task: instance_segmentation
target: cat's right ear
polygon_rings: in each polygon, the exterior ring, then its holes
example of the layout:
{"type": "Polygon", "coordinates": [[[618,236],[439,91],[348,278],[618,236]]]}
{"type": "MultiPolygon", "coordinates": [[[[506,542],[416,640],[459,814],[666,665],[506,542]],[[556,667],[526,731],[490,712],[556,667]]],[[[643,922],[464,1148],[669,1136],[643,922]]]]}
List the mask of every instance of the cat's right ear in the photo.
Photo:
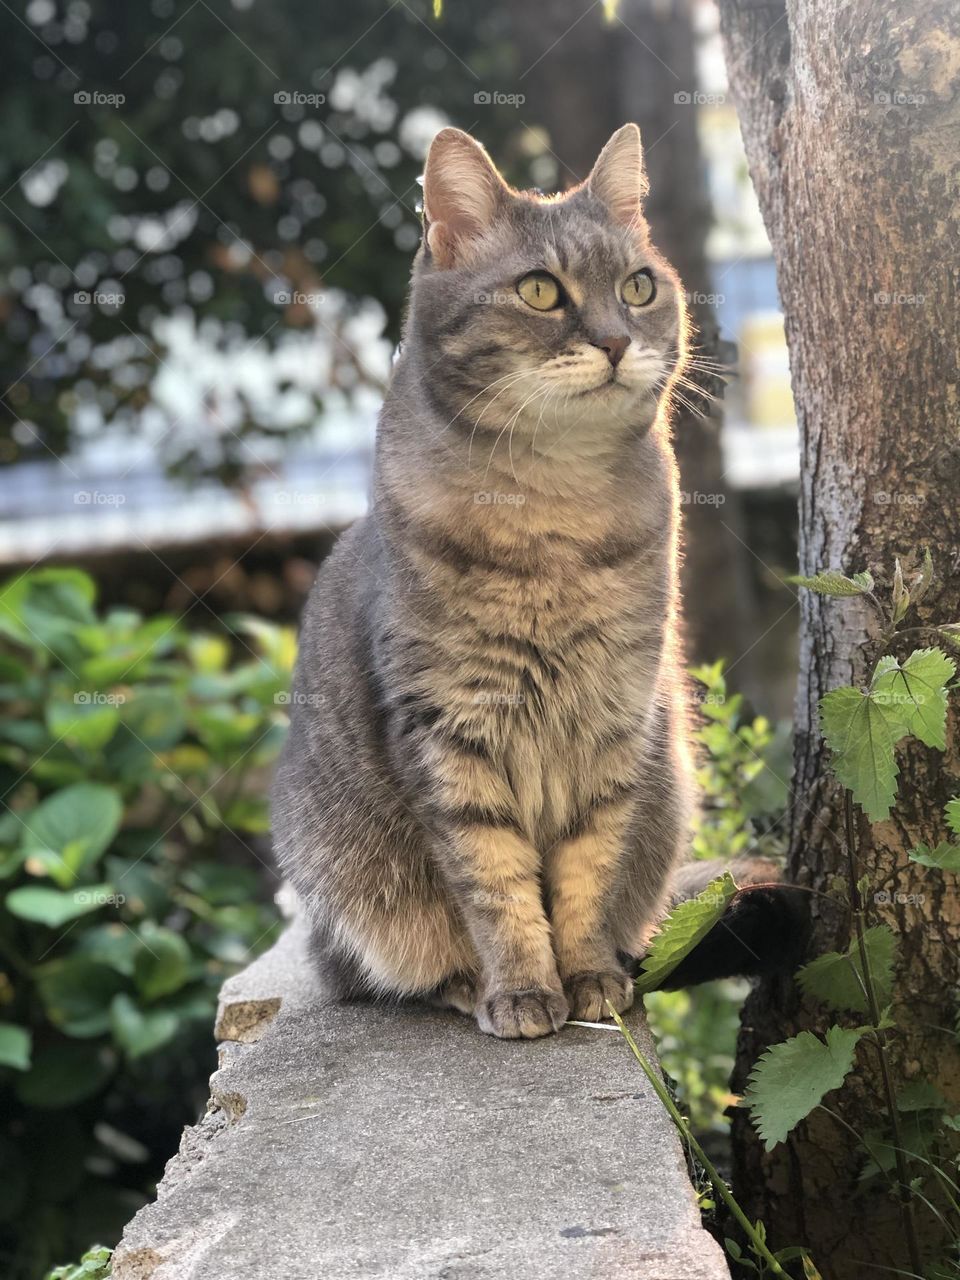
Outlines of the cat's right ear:
{"type": "Polygon", "coordinates": [[[423,182],[425,239],[426,247],[435,265],[443,269],[454,266],[459,259],[469,255],[470,243],[480,237],[492,223],[509,191],[484,148],[469,135],[453,127],[442,130],[435,136],[428,152],[423,182]]]}

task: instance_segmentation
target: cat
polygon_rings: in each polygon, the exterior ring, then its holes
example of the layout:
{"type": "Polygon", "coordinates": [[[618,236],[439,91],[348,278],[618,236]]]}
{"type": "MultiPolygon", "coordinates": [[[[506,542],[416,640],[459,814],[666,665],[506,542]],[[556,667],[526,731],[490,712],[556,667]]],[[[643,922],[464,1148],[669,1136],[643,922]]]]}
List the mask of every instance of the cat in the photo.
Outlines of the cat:
{"type": "MultiPolygon", "coordinates": [[[[512,190],[477,141],[455,128],[442,129],[430,147],[424,174],[424,235],[413,269],[403,340],[379,422],[370,513],[347,530],[322,566],[304,615],[287,739],[273,790],[276,855],[312,924],[316,956],[331,995],[417,997],[471,1014],[482,1031],[509,1038],[549,1035],[571,1018],[593,1021],[631,1006],[636,962],[670,901],[709,881],[715,864],[684,866],[695,799],[687,688],[679,636],[677,471],[668,432],[671,389],[684,364],[689,330],[680,280],[651,243],[641,209],[646,186],[639,129],[630,123],[613,134],[584,183],[559,197],[512,190]]],[[[687,960],[678,981],[758,968],[797,934],[793,913],[775,893],[743,894],[737,910],[687,960]]],[[[770,879],[770,865],[742,863],[746,879],[770,879]]]]}

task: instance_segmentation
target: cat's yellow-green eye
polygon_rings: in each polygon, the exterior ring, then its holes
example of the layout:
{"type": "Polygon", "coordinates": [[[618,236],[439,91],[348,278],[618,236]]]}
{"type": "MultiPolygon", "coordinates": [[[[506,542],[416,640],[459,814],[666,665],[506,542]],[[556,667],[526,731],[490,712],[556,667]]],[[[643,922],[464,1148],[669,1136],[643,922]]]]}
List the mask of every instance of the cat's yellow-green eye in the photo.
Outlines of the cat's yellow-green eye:
{"type": "Polygon", "coordinates": [[[516,286],[518,295],[531,307],[540,311],[548,311],[556,309],[563,302],[563,293],[558,281],[547,272],[531,272],[520,279],[516,286]]]}
{"type": "Polygon", "coordinates": [[[631,306],[639,307],[648,305],[654,298],[656,294],[656,289],[652,275],[648,270],[644,269],[628,276],[621,287],[621,296],[624,302],[631,306]]]}

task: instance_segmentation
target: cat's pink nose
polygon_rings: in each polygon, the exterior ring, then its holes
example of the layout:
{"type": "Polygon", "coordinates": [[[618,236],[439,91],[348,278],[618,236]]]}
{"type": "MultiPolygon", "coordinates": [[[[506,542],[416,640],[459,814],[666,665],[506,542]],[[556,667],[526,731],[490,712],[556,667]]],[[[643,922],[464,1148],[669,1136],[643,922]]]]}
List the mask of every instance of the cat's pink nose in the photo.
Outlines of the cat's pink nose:
{"type": "Polygon", "coordinates": [[[620,362],[631,340],[629,336],[612,336],[598,338],[593,344],[606,353],[611,365],[615,368],[620,362]]]}

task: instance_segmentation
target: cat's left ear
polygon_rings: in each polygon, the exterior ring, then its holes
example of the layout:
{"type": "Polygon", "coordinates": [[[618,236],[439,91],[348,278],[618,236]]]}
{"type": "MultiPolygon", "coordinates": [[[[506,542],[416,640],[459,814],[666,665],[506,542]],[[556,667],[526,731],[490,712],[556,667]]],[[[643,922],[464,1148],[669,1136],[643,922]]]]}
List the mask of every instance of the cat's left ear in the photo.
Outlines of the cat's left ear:
{"type": "Polygon", "coordinates": [[[456,128],[445,128],[435,136],[428,152],[423,182],[426,245],[436,265],[442,268],[452,267],[469,249],[470,242],[480,237],[491,224],[508,193],[507,187],[484,148],[468,134],[456,128]]]}
{"type": "Polygon", "coordinates": [[[644,169],[640,131],[636,124],[630,123],[617,130],[605,145],[587,180],[588,190],[606,206],[616,222],[630,227],[641,220],[641,204],[649,186],[644,169]]]}

